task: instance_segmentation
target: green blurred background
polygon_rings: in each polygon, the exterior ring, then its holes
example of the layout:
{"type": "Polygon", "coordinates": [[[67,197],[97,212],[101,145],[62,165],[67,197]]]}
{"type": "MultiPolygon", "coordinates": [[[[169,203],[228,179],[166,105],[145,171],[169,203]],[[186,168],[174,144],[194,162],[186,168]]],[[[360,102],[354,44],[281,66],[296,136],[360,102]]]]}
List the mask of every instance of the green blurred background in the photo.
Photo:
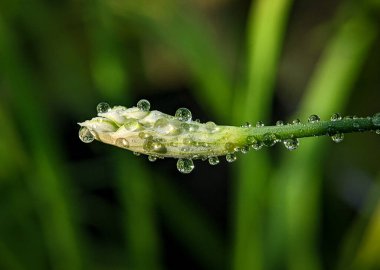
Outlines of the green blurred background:
{"type": "Polygon", "coordinates": [[[281,145],[240,156],[234,164],[223,162],[216,167],[197,160],[195,170],[189,175],[182,175],[175,169],[175,160],[167,159],[153,163],[124,150],[98,143],[84,144],[79,140],[77,123],[95,116],[95,106],[102,100],[114,105],[132,106],[141,98],[149,99],[154,109],[173,114],[178,107],[188,107],[203,123],[210,120],[221,124],[238,125],[261,120],[270,125],[281,119],[289,122],[298,117],[304,122],[311,113],[327,120],[332,113],[366,116],[380,111],[380,0],[293,1],[289,0],[186,0],[140,0],[66,0],[0,0],[0,269],[12,270],[35,269],[73,270],[80,269],[232,269],[236,270],[269,269],[380,269],[380,137],[372,133],[348,135],[340,145],[327,138],[302,139],[299,149],[291,153],[281,145]]]}

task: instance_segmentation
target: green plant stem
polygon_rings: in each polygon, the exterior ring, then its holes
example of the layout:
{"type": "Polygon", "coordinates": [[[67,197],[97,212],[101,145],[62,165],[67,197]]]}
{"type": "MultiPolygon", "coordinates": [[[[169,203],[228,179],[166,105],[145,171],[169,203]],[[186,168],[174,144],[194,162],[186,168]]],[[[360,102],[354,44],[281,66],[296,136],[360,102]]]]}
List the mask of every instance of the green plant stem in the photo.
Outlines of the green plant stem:
{"type": "Polygon", "coordinates": [[[281,140],[295,138],[311,137],[327,135],[333,135],[339,133],[349,133],[369,131],[380,129],[379,125],[375,124],[372,117],[365,118],[349,119],[345,119],[334,121],[322,121],[314,123],[300,124],[296,124],[280,126],[270,126],[264,127],[250,128],[246,133],[253,136],[257,139],[261,141],[266,139],[266,134],[272,134],[276,136],[276,138],[281,140]]]}

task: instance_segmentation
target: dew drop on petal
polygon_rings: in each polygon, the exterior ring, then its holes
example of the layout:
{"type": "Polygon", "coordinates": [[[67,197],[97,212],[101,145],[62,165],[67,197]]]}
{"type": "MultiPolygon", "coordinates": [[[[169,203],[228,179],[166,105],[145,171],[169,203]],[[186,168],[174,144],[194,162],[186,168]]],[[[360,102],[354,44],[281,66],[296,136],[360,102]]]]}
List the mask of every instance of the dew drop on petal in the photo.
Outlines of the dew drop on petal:
{"type": "Polygon", "coordinates": [[[237,158],[235,154],[234,153],[230,153],[226,155],[226,158],[227,162],[231,162],[229,163],[236,161],[237,158]]]}
{"type": "Polygon", "coordinates": [[[296,138],[290,138],[292,139],[287,139],[283,142],[285,147],[289,150],[291,151],[297,149],[299,145],[299,140],[296,138]]]}
{"type": "Polygon", "coordinates": [[[115,142],[117,146],[123,148],[127,148],[129,147],[129,143],[127,139],[123,138],[119,138],[115,140],[117,141],[115,142]]]}
{"type": "Polygon", "coordinates": [[[316,123],[320,121],[320,117],[318,115],[312,114],[314,115],[310,115],[308,119],[308,123],[316,123]]]}
{"type": "Polygon", "coordinates": [[[185,108],[181,108],[177,109],[177,110],[175,114],[175,116],[179,121],[183,122],[187,122],[191,120],[192,119],[192,115],[189,109],[185,108]]]}
{"type": "Polygon", "coordinates": [[[152,162],[153,162],[157,160],[157,156],[149,155],[148,158],[149,161],[152,162]]]}
{"type": "Polygon", "coordinates": [[[137,104],[137,108],[141,110],[142,111],[148,112],[150,109],[150,103],[149,101],[145,99],[142,99],[138,101],[137,104]]]}
{"type": "Polygon", "coordinates": [[[98,113],[105,113],[111,110],[111,109],[109,104],[105,102],[102,102],[98,104],[96,108],[98,113]]]}
{"type": "Polygon", "coordinates": [[[339,143],[343,141],[344,137],[344,133],[336,133],[332,135],[331,134],[331,138],[335,143],[339,143]]]}
{"type": "Polygon", "coordinates": [[[92,143],[90,142],[94,141],[95,137],[94,136],[87,127],[81,127],[79,131],[79,137],[82,142],[87,143],[92,143]]]}
{"type": "Polygon", "coordinates": [[[342,119],[342,117],[339,113],[335,113],[331,116],[330,120],[333,121],[338,121],[342,119]]]}
{"type": "Polygon", "coordinates": [[[209,157],[209,159],[208,160],[210,165],[215,165],[219,164],[219,158],[215,156],[213,157],[209,157]]]}
{"type": "Polygon", "coordinates": [[[194,168],[194,164],[192,160],[191,159],[183,158],[184,159],[180,158],[177,162],[177,168],[179,172],[186,174],[190,173],[194,168]]]}

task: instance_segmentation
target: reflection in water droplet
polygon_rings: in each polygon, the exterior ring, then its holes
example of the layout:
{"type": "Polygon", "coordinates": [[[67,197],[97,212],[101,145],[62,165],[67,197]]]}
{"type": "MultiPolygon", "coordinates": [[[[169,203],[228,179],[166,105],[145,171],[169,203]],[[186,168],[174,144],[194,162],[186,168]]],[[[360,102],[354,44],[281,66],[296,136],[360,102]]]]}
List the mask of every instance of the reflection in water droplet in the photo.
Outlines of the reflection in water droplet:
{"type": "Polygon", "coordinates": [[[373,125],[377,126],[378,128],[380,125],[380,113],[375,113],[377,114],[373,115],[372,120],[373,125]]]}
{"type": "Polygon", "coordinates": [[[276,136],[272,133],[267,133],[263,135],[263,144],[268,147],[270,147],[276,144],[277,140],[278,141],[276,136]]]}
{"type": "Polygon", "coordinates": [[[320,121],[320,117],[317,115],[310,115],[308,119],[308,123],[316,123],[320,121]]]}
{"type": "Polygon", "coordinates": [[[109,111],[111,109],[108,103],[104,102],[102,102],[98,104],[96,108],[98,113],[105,113],[109,111]]]}
{"type": "Polygon", "coordinates": [[[236,146],[232,143],[228,142],[225,144],[225,149],[230,152],[233,152],[235,147],[236,146]]]}
{"type": "Polygon", "coordinates": [[[344,133],[337,133],[333,135],[331,135],[331,139],[336,143],[339,143],[343,141],[344,137],[344,133]]]}
{"type": "Polygon", "coordinates": [[[194,168],[194,164],[192,160],[190,159],[185,158],[183,159],[178,159],[177,164],[177,168],[179,172],[186,174],[190,173],[194,168]]]}
{"type": "Polygon", "coordinates": [[[130,118],[131,119],[126,119],[123,124],[125,128],[129,131],[134,131],[140,128],[140,124],[139,123],[136,119],[130,118]]]}
{"type": "Polygon", "coordinates": [[[301,123],[300,119],[296,118],[298,119],[293,120],[293,122],[292,123],[296,125],[301,123]]]}
{"type": "Polygon", "coordinates": [[[292,139],[287,139],[283,142],[285,147],[289,150],[291,151],[297,149],[299,145],[299,140],[296,138],[290,138],[292,139]]]}
{"type": "Polygon", "coordinates": [[[219,164],[219,158],[215,156],[216,157],[209,157],[209,160],[208,158],[209,161],[210,166],[211,165],[215,165],[219,164]]]}
{"type": "Polygon", "coordinates": [[[187,122],[191,120],[192,116],[191,111],[186,108],[180,108],[176,111],[175,116],[179,121],[183,122],[187,122]]]}
{"type": "Polygon", "coordinates": [[[249,146],[247,145],[245,146],[244,146],[240,149],[241,153],[245,154],[249,152],[249,146]]]}
{"type": "Polygon", "coordinates": [[[148,158],[149,161],[152,162],[156,161],[157,159],[157,157],[152,155],[149,155],[148,158]]]}
{"type": "Polygon", "coordinates": [[[333,121],[338,121],[342,119],[341,115],[339,113],[335,113],[331,116],[330,120],[333,121]]]}
{"type": "Polygon", "coordinates": [[[86,143],[90,143],[95,140],[94,136],[87,127],[81,127],[79,131],[79,137],[82,142],[86,143]]]}
{"type": "Polygon", "coordinates": [[[281,120],[279,120],[276,122],[276,126],[283,126],[284,124],[285,123],[281,120]]]}
{"type": "Polygon", "coordinates": [[[234,153],[230,153],[226,155],[226,158],[227,162],[231,162],[229,163],[236,161],[237,158],[235,154],[234,153]]]}
{"type": "Polygon", "coordinates": [[[146,111],[146,112],[150,110],[150,103],[149,101],[145,99],[140,99],[142,100],[139,100],[137,104],[137,108],[138,108],[142,111],[146,111]]]}
{"type": "Polygon", "coordinates": [[[129,147],[129,143],[127,139],[123,138],[119,138],[115,140],[117,141],[115,142],[117,146],[123,148],[127,148],[129,147]]]}
{"type": "Polygon", "coordinates": [[[209,121],[210,122],[205,123],[205,126],[207,130],[211,133],[212,133],[218,130],[218,129],[217,125],[213,122],[209,121]]]}
{"type": "Polygon", "coordinates": [[[261,121],[259,121],[256,123],[256,127],[263,127],[264,125],[265,124],[261,121]]]}
{"type": "Polygon", "coordinates": [[[252,125],[248,122],[246,122],[242,125],[240,126],[243,128],[250,128],[251,126],[252,125]]]}

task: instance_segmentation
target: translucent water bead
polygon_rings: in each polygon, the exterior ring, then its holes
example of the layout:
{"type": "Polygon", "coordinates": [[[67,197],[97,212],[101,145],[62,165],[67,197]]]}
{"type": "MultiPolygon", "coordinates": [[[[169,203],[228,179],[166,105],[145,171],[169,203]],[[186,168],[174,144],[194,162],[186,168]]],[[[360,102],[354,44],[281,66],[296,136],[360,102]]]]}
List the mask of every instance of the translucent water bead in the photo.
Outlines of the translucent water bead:
{"type": "Polygon", "coordinates": [[[219,158],[215,156],[216,157],[209,157],[209,159],[208,160],[210,165],[215,165],[219,164],[219,158]]]}
{"type": "Polygon", "coordinates": [[[175,116],[179,121],[183,122],[187,122],[191,120],[192,119],[192,115],[190,110],[186,108],[181,108],[177,109],[177,110],[175,114],[175,116]]]}
{"type": "Polygon", "coordinates": [[[81,127],[79,131],[79,137],[82,142],[87,143],[91,143],[95,139],[93,135],[87,127],[81,127]]]}
{"type": "Polygon", "coordinates": [[[308,123],[316,123],[320,121],[320,117],[317,115],[310,115],[308,119],[308,123]]]}
{"type": "Polygon", "coordinates": [[[183,158],[184,159],[180,158],[182,159],[178,159],[177,164],[177,168],[179,172],[186,174],[190,173],[194,168],[194,164],[192,160],[191,159],[183,158]]]}
{"type": "Polygon", "coordinates": [[[96,108],[98,113],[104,113],[108,112],[111,108],[109,104],[105,102],[102,102],[98,104],[96,108]]]}
{"type": "Polygon", "coordinates": [[[142,100],[139,100],[137,104],[137,108],[141,110],[142,111],[146,111],[146,112],[150,110],[150,103],[149,101],[145,99],[140,99],[142,100]]]}
{"type": "Polygon", "coordinates": [[[299,140],[296,138],[290,138],[292,139],[287,139],[283,142],[286,149],[290,150],[291,151],[292,151],[298,148],[299,144],[299,140]]]}

